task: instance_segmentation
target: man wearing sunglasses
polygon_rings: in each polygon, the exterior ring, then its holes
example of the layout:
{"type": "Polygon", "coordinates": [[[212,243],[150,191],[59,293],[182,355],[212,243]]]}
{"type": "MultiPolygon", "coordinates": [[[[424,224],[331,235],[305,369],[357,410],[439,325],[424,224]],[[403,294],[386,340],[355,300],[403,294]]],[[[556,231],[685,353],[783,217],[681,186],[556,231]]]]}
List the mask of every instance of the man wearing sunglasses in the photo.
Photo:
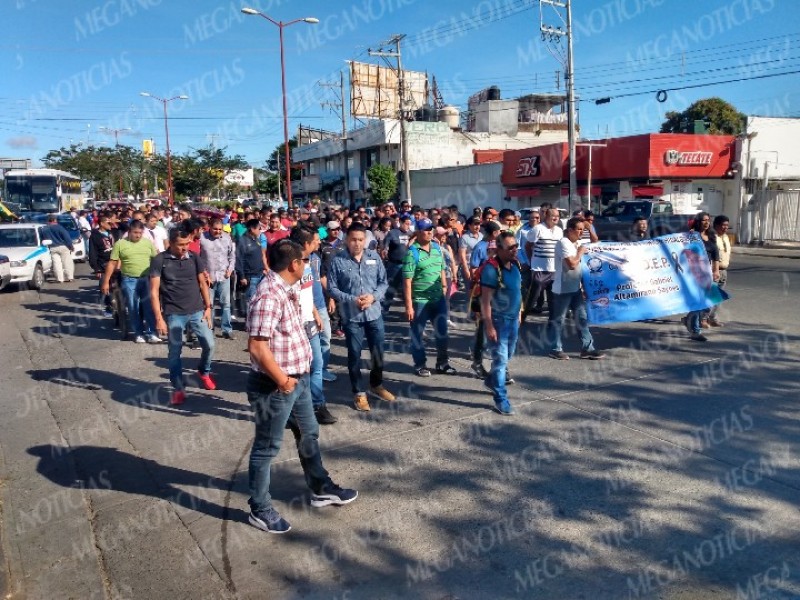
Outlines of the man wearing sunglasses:
{"type": "Polygon", "coordinates": [[[493,393],[496,410],[503,415],[514,415],[514,410],[508,399],[506,384],[508,363],[515,351],[521,319],[522,298],[521,293],[521,271],[516,257],[519,247],[512,232],[504,231],[498,237],[496,243],[496,256],[483,267],[480,280],[481,288],[481,317],[483,321],[492,359],[491,369],[484,385],[493,393]]]}

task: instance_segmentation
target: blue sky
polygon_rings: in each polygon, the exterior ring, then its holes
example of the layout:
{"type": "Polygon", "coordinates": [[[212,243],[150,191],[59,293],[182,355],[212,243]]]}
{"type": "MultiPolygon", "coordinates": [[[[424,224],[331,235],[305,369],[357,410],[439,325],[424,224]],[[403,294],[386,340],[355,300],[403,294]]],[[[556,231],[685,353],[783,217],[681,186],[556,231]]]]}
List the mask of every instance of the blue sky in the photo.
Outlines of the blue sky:
{"type": "MultiPolygon", "coordinates": [[[[435,74],[446,103],[465,109],[467,96],[491,84],[499,85],[503,99],[534,92],[564,92],[563,67],[550,52],[567,46],[541,42],[539,3],[532,0],[359,0],[355,2],[275,0],[197,0],[190,2],[171,0],[4,0],[0,105],[0,156],[40,159],[47,151],[72,143],[113,144],[115,137],[100,128],[131,128],[119,135],[120,143],[141,147],[141,139],[153,137],[159,150],[164,148],[163,105],[138,93],[144,90],[163,98],[184,93],[191,98],[169,104],[171,150],[176,153],[214,143],[259,165],[282,139],[278,28],[259,17],[240,14],[240,7],[249,5],[281,21],[310,16],[320,19],[319,25],[300,23],[284,28],[291,132],[300,124],[338,131],[339,117],[320,103],[337,99],[317,82],[335,80],[347,60],[371,60],[366,53],[392,34],[404,32],[404,68],[435,74]]],[[[800,2],[792,0],[573,0],[574,54],[582,136],[590,138],[656,132],[666,110],[681,110],[700,97],[720,96],[748,114],[800,117],[800,74],[765,77],[800,70],[800,2]],[[668,91],[666,103],[657,102],[655,91],[694,85],[703,87],[668,91]],[[596,105],[594,99],[611,96],[608,104],[596,105]],[[709,82],[743,80],[711,87],[709,82]]],[[[552,7],[542,6],[545,24],[559,25],[559,17],[552,7]]]]}

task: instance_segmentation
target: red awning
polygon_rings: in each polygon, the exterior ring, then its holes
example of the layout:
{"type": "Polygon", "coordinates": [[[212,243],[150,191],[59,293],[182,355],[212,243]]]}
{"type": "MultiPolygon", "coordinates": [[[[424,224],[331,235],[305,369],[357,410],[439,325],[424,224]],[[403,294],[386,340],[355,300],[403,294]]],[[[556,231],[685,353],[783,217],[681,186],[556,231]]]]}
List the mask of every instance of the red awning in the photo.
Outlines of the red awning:
{"type": "Polygon", "coordinates": [[[541,190],[538,188],[526,188],[524,189],[510,189],[506,190],[506,195],[509,197],[519,198],[520,197],[535,197],[541,195],[541,190]]]}
{"type": "Polygon", "coordinates": [[[632,188],[632,192],[634,197],[653,197],[662,196],[664,192],[663,190],[663,186],[636,186],[632,188]]]}

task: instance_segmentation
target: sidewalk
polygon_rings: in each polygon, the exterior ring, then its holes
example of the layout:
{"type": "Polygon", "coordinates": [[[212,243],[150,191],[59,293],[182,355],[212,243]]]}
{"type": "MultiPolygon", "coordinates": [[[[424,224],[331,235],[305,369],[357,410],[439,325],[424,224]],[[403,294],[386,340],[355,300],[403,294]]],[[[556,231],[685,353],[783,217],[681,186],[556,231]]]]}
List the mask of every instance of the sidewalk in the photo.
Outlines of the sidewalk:
{"type": "Polygon", "coordinates": [[[734,254],[781,258],[800,259],[800,242],[767,241],[761,245],[734,245],[732,248],[734,254]]]}

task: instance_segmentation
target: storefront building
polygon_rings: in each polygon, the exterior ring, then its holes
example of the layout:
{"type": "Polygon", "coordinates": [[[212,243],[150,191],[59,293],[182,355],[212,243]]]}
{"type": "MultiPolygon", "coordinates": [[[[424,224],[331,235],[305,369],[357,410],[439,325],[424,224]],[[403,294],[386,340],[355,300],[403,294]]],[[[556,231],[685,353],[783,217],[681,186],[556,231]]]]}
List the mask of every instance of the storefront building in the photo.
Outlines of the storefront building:
{"type": "MultiPolygon", "coordinates": [[[[576,156],[578,191],[582,204],[598,211],[619,200],[648,198],[671,201],[676,214],[693,214],[701,210],[716,214],[737,214],[739,204],[734,155],[736,149],[735,136],[671,134],[646,134],[634,136],[578,143],[576,156]]],[[[502,176],[507,201],[515,208],[537,206],[543,202],[549,202],[567,208],[569,173],[567,144],[560,143],[523,150],[505,152],[502,176]]]]}

